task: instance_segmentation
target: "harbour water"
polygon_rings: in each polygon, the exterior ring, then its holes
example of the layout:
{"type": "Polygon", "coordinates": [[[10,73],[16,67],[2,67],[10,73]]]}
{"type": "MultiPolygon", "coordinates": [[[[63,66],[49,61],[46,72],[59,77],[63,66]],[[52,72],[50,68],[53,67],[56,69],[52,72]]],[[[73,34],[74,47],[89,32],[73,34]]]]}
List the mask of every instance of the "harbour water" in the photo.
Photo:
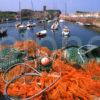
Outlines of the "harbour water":
{"type": "Polygon", "coordinates": [[[79,26],[78,24],[70,22],[66,22],[60,23],[60,25],[57,31],[53,32],[50,29],[52,23],[48,23],[46,26],[48,32],[46,37],[41,39],[36,38],[35,33],[39,31],[43,30],[43,26],[37,26],[33,28],[35,29],[31,30],[27,30],[25,34],[19,34],[15,27],[15,22],[11,22],[13,23],[3,24],[1,24],[0,27],[4,26],[7,27],[8,31],[8,36],[4,38],[0,39],[0,44],[9,44],[9,45],[13,44],[17,41],[32,40],[36,40],[40,45],[45,46],[52,50],[54,49],[58,49],[62,47],[63,46],[70,44],[70,45],[72,44],[77,45],[75,44],[79,45],[92,44],[99,45],[100,47],[100,41],[99,43],[100,37],[100,32],[95,32],[97,31],[90,29],[92,28],[87,28],[83,26],[79,26]],[[62,35],[62,29],[64,25],[67,25],[70,30],[70,37],[68,38],[64,38],[62,35]]]}

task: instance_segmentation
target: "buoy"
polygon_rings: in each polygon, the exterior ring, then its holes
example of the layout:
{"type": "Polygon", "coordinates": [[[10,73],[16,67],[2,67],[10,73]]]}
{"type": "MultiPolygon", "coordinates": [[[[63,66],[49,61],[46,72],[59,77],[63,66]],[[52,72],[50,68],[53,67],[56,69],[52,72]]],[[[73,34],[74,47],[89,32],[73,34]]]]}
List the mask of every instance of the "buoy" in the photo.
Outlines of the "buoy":
{"type": "Polygon", "coordinates": [[[41,59],[41,64],[44,66],[48,65],[50,63],[50,59],[47,57],[45,57],[41,59]]]}

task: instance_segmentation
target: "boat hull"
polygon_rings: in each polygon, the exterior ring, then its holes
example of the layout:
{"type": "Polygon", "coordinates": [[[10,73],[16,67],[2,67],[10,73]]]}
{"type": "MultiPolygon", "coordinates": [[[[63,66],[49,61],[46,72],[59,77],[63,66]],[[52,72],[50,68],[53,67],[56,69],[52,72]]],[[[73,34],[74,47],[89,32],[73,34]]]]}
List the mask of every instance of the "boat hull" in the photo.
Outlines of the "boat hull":
{"type": "Polygon", "coordinates": [[[37,33],[36,34],[38,38],[43,38],[47,35],[47,31],[45,30],[43,30],[37,33]]]}
{"type": "Polygon", "coordinates": [[[8,36],[7,35],[7,30],[0,30],[0,38],[8,36]]]}

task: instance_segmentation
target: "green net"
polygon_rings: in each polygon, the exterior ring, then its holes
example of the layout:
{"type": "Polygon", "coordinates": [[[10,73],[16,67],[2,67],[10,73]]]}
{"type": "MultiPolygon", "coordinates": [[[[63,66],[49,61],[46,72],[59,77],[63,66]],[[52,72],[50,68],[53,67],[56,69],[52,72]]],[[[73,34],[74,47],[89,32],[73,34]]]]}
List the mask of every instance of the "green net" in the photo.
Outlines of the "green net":
{"type": "MultiPolygon", "coordinates": [[[[82,64],[83,62],[79,54],[78,53],[78,47],[71,47],[66,49],[67,54],[66,55],[67,59],[69,62],[73,62],[77,64],[82,64]]],[[[88,59],[85,55],[82,55],[82,57],[84,60],[85,63],[86,61],[87,63],[88,59]]],[[[82,52],[83,52],[83,51],[82,50],[82,52]]]]}
{"type": "Polygon", "coordinates": [[[0,70],[3,71],[7,70],[10,66],[14,65],[14,64],[23,62],[23,56],[26,55],[26,52],[22,51],[19,51],[13,48],[7,48],[3,49],[0,53],[0,70]]]}
{"type": "Polygon", "coordinates": [[[50,71],[52,67],[52,63],[49,64],[45,66],[40,65],[40,66],[37,67],[37,71],[41,72],[44,71],[49,72],[50,71]]]}

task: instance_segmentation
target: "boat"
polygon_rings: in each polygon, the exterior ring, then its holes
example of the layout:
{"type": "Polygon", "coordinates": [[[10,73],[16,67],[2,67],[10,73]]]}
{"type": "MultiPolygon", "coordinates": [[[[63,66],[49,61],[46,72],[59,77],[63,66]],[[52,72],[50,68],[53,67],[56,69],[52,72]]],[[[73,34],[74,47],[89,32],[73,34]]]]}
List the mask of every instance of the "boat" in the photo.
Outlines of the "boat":
{"type": "Polygon", "coordinates": [[[91,26],[91,24],[89,23],[84,23],[84,26],[91,26]]]}
{"type": "Polygon", "coordinates": [[[81,22],[76,22],[78,25],[83,26],[85,24],[81,22]]]}
{"type": "Polygon", "coordinates": [[[43,9],[44,15],[43,20],[40,20],[44,23],[43,24],[44,29],[36,33],[36,35],[39,39],[44,38],[47,34],[47,29],[46,25],[47,27],[46,23],[47,25],[46,20],[46,9],[43,9]]]}
{"type": "MultiPolygon", "coordinates": [[[[25,24],[22,23],[21,13],[21,10],[20,12],[20,22],[17,22],[15,25],[15,26],[18,31],[18,32],[22,34],[23,33],[25,33],[27,28],[25,24]]],[[[20,0],[19,1],[19,9],[20,11],[21,9],[20,0]]]]}
{"type": "Polygon", "coordinates": [[[74,64],[81,65],[87,63],[91,60],[94,59],[98,62],[100,62],[100,47],[95,45],[85,45],[81,46],[73,45],[68,45],[70,46],[65,46],[67,47],[63,48],[63,55],[64,59],[65,59],[69,62],[74,64]]]}
{"type": "Polygon", "coordinates": [[[54,31],[58,29],[59,23],[60,22],[56,21],[52,24],[51,29],[53,31],[54,31]]]}
{"type": "MultiPolygon", "coordinates": [[[[62,36],[65,37],[69,37],[69,35],[70,31],[68,27],[64,25],[62,28],[62,36]]],[[[65,17],[67,14],[67,2],[65,0],[65,17]]],[[[64,20],[62,19],[60,19],[60,23],[64,22],[64,20]]]]}
{"type": "Polygon", "coordinates": [[[0,29],[0,38],[8,36],[7,35],[7,29],[2,29],[4,28],[0,29]]]}
{"type": "Polygon", "coordinates": [[[40,24],[42,24],[46,21],[44,20],[39,20],[38,23],[40,24]]]}
{"type": "Polygon", "coordinates": [[[7,37],[8,33],[7,35],[8,23],[8,18],[6,18],[6,26],[4,27],[1,26],[0,29],[0,38],[5,37],[7,37]]]}
{"type": "MultiPolygon", "coordinates": [[[[36,23],[33,23],[33,21],[32,14],[33,16],[33,11],[32,12],[31,14],[30,21],[28,21],[26,27],[27,25],[27,29],[34,29],[32,28],[36,26],[36,23]]],[[[31,0],[31,2],[32,10],[33,10],[33,5],[33,1],[31,0]]]]}
{"type": "Polygon", "coordinates": [[[53,21],[51,20],[46,21],[49,23],[50,23],[53,21]]]}
{"type": "Polygon", "coordinates": [[[68,37],[70,32],[69,28],[66,26],[65,26],[62,31],[62,35],[65,37],[68,37]]]}
{"type": "Polygon", "coordinates": [[[43,30],[36,33],[36,34],[38,38],[42,38],[46,36],[47,34],[47,30],[43,30]]]}
{"type": "Polygon", "coordinates": [[[19,22],[15,24],[16,29],[18,29],[18,27],[22,24],[19,22]]]}
{"type": "Polygon", "coordinates": [[[65,21],[62,19],[60,19],[59,22],[62,23],[65,21]]]}
{"type": "Polygon", "coordinates": [[[32,28],[36,26],[36,23],[33,23],[29,21],[26,26],[28,30],[29,29],[34,29],[32,28]]]}
{"type": "Polygon", "coordinates": [[[17,29],[18,29],[18,32],[22,34],[24,34],[26,32],[27,28],[24,24],[20,24],[17,29]]]}

